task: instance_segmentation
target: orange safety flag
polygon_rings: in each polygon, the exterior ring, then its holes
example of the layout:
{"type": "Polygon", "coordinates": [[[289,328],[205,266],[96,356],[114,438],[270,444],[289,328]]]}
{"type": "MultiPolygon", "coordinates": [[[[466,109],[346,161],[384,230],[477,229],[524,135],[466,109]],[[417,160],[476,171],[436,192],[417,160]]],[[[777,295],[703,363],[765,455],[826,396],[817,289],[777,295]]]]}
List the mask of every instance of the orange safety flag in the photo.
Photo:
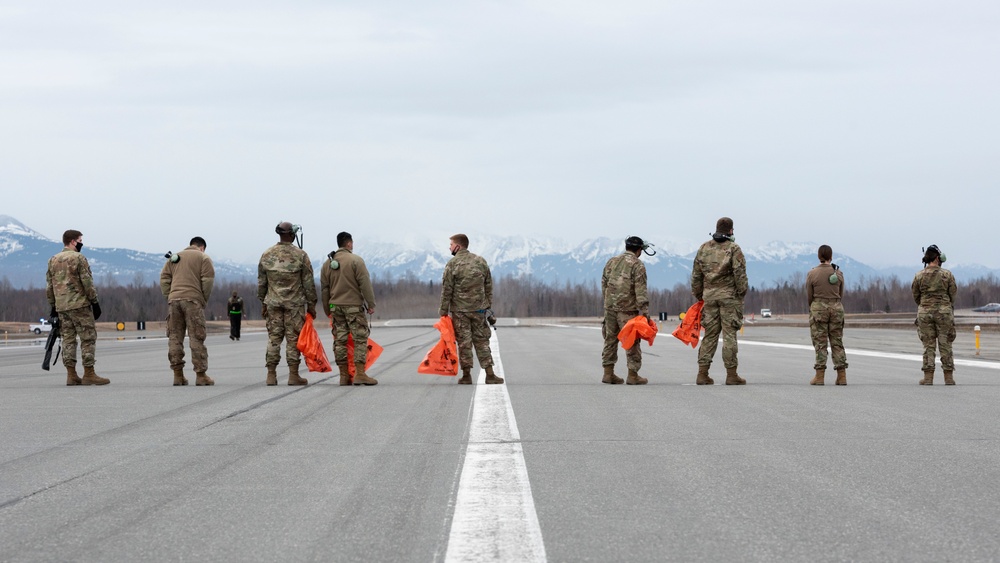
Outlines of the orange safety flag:
{"type": "MultiPolygon", "coordinates": [[[[382,353],[383,348],[370,338],[368,338],[367,352],[365,364],[365,371],[369,370],[370,368],[382,353]]],[[[355,352],[355,344],[352,335],[348,334],[347,351],[348,370],[352,378],[355,374],[356,370],[354,362],[355,352]]]]}
{"type": "Polygon", "coordinates": [[[693,348],[697,348],[702,328],[701,323],[701,315],[704,304],[704,301],[698,301],[687,310],[680,325],[673,331],[672,335],[684,343],[689,345],[693,348]]]}
{"type": "Polygon", "coordinates": [[[630,350],[634,345],[638,339],[646,340],[651,347],[658,331],[656,323],[648,319],[643,315],[639,315],[628,321],[618,334],[618,338],[625,350],[630,350]]]}
{"type": "Polygon", "coordinates": [[[300,332],[297,344],[297,348],[305,358],[307,367],[310,372],[330,372],[332,369],[322,343],[316,330],[314,324],[314,317],[307,313],[306,320],[300,332]]]}
{"type": "Polygon", "coordinates": [[[452,376],[457,376],[459,366],[454,327],[450,317],[444,316],[433,326],[440,331],[440,339],[431,350],[427,353],[417,369],[418,373],[452,376]]]}

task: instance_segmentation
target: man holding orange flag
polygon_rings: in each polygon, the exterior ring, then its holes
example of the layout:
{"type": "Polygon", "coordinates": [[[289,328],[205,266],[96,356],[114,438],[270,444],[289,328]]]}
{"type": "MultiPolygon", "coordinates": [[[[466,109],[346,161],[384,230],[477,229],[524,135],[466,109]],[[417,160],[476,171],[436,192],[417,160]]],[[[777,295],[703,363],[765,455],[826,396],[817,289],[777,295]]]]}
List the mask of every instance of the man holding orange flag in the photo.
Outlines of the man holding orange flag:
{"type": "Polygon", "coordinates": [[[645,267],[639,257],[640,253],[652,246],[636,236],[631,236],[625,240],[625,252],[612,258],[607,262],[602,275],[602,291],[605,313],[602,329],[604,340],[602,363],[604,370],[602,383],[613,384],[644,385],[649,380],[638,375],[642,361],[639,341],[626,351],[628,374],[626,381],[613,372],[617,360],[618,334],[629,321],[638,315],[643,315],[649,320],[648,314],[649,302],[647,291],[647,275],[645,267]]]}

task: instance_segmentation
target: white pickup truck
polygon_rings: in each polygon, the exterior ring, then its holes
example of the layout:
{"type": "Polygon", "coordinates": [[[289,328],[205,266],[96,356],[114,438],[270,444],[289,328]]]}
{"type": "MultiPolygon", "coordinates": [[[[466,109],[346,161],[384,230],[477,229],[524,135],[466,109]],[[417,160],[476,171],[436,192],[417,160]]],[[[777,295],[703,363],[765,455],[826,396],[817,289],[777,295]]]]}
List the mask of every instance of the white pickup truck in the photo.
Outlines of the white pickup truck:
{"type": "Polygon", "coordinates": [[[40,323],[36,324],[31,324],[28,329],[33,332],[37,335],[39,335],[43,332],[49,332],[53,329],[51,325],[47,319],[40,319],[40,323]]]}

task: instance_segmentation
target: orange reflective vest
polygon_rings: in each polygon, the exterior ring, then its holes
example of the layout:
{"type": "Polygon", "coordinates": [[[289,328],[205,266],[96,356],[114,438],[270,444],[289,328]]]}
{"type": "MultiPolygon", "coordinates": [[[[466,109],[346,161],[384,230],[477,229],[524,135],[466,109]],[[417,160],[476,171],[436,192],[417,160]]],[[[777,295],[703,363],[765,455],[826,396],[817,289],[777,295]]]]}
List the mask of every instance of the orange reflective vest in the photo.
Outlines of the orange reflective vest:
{"type": "Polygon", "coordinates": [[[316,330],[314,324],[314,317],[307,313],[306,320],[300,333],[297,344],[297,348],[302,354],[306,361],[307,368],[311,372],[330,372],[332,369],[322,343],[316,330]]]}
{"type": "Polygon", "coordinates": [[[701,315],[704,305],[704,301],[699,301],[688,309],[680,325],[673,331],[672,335],[684,343],[689,345],[693,348],[697,348],[702,328],[701,323],[701,315]]]}
{"type": "Polygon", "coordinates": [[[417,369],[418,373],[451,376],[457,376],[459,366],[455,334],[452,321],[449,316],[444,316],[433,326],[440,331],[440,339],[431,350],[427,353],[417,369]]]}
{"type": "Polygon", "coordinates": [[[643,315],[639,315],[628,321],[618,334],[618,338],[625,350],[630,350],[634,345],[638,339],[646,340],[651,347],[658,331],[656,323],[648,319],[643,315]]]}

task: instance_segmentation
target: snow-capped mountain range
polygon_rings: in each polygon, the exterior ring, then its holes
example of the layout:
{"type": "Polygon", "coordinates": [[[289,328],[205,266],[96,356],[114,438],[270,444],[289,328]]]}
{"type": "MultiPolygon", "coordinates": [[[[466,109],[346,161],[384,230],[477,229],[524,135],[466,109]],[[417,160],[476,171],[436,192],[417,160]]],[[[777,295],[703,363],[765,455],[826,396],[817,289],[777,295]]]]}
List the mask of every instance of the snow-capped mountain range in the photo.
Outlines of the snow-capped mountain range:
{"type": "MultiPolygon", "coordinates": [[[[494,278],[531,276],[534,280],[548,284],[599,284],[602,270],[607,259],[624,251],[623,241],[616,238],[596,238],[577,243],[520,236],[492,236],[479,234],[473,238],[472,251],[484,257],[491,266],[494,278]]],[[[15,287],[44,287],[47,259],[62,248],[61,242],[49,239],[9,216],[0,215],[0,281],[6,279],[15,287]]],[[[439,280],[449,256],[439,241],[415,240],[394,243],[365,241],[356,248],[374,277],[381,279],[412,277],[421,280],[439,280]]],[[[744,248],[751,285],[762,289],[787,280],[801,282],[805,273],[817,263],[815,255],[817,244],[810,242],[773,242],[758,248],[744,248]]],[[[98,284],[106,284],[112,280],[119,285],[156,283],[165,258],[160,254],[117,248],[86,247],[85,251],[98,284]]],[[[696,248],[689,243],[664,239],[651,239],[665,243],[656,247],[656,256],[643,256],[651,287],[668,288],[689,283],[692,261],[696,248]]],[[[896,276],[906,279],[913,274],[914,268],[876,269],[838,252],[836,262],[848,275],[848,284],[855,284],[867,279],[896,276]]],[[[256,264],[243,264],[215,259],[218,279],[256,280],[256,264]]],[[[964,281],[992,275],[1000,277],[1000,271],[976,265],[952,267],[957,279],[964,281]]],[[[326,256],[322,256],[313,263],[317,271],[326,256]]]]}

